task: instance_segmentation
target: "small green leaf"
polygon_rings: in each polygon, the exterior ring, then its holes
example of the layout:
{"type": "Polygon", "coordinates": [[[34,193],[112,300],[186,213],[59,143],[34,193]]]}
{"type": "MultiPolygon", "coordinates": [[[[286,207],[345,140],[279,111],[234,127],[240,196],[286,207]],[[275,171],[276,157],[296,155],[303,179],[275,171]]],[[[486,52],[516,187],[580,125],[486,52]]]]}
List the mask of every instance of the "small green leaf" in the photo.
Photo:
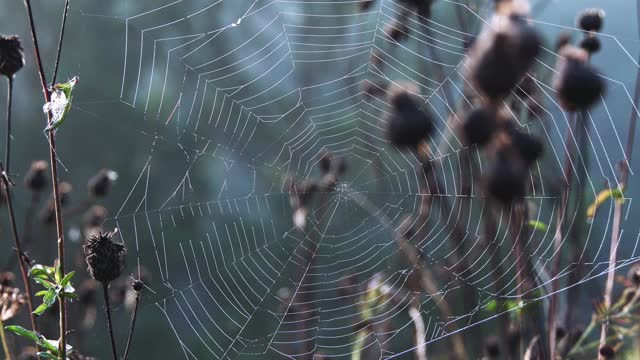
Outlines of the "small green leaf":
{"type": "Polygon", "coordinates": [[[65,287],[66,287],[69,282],[70,282],[71,278],[75,275],[75,271],[72,271],[65,275],[65,277],[59,282],[60,286],[65,287]]]}
{"type": "Polygon", "coordinates": [[[49,288],[43,298],[43,303],[36,308],[33,313],[38,316],[51,307],[56,301],[56,299],[59,293],[60,292],[58,288],[51,288],[50,290],[49,288]]]}
{"type": "Polygon", "coordinates": [[[70,298],[68,299],[78,300],[79,298],[79,296],[77,294],[73,293],[68,293],[66,292],[61,295],[65,298],[70,298]]]}
{"type": "Polygon", "coordinates": [[[37,296],[43,296],[49,291],[47,290],[42,290],[38,292],[34,295],[37,296]]]}
{"type": "Polygon", "coordinates": [[[40,278],[34,278],[34,281],[38,283],[47,289],[50,289],[55,288],[56,285],[53,283],[47,280],[40,278]]]}
{"type": "Polygon", "coordinates": [[[618,188],[612,189],[604,189],[598,193],[593,203],[589,206],[587,210],[587,214],[586,214],[588,218],[593,218],[598,207],[610,198],[612,198],[616,201],[620,203],[624,203],[624,188],[618,188]]]}
{"type": "Polygon", "coordinates": [[[544,223],[539,221],[531,220],[528,223],[528,225],[537,231],[545,232],[549,229],[548,228],[547,224],[544,223]]]}
{"type": "Polygon", "coordinates": [[[57,360],[58,358],[58,357],[48,352],[38,352],[37,355],[38,357],[46,359],[53,359],[57,360]]]}
{"type": "Polygon", "coordinates": [[[29,339],[35,342],[39,342],[39,334],[36,333],[32,331],[26,329],[20,326],[14,325],[9,325],[11,326],[6,326],[5,329],[14,333],[18,335],[29,339]]]}

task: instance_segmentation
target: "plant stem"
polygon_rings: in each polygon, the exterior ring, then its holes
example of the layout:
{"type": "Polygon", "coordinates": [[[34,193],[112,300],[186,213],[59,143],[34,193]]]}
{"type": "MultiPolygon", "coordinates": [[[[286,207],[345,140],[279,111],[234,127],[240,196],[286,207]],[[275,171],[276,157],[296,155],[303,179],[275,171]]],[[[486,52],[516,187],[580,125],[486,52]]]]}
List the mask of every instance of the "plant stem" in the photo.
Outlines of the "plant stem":
{"type": "Polygon", "coordinates": [[[63,12],[62,19],[61,23],[62,23],[60,32],[59,37],[58,45],[54,70],[52,78],[52,84],[56,83],[59,66],[60,59],[65,30],[67,17],[69,8],[69,0],[65,0],[64,10],[63,12]]]}
{"type": "Polygon", "coordinates": [[[127,340],[126,347],[123,360],[127,359],[132,341],[133,334],[136,322],[137,314],[141,296],[142,294],[142,290],[136,292],[135,305],[134,311],[131,320],[128,338],[127,340]]]}
{"type": "Polygon", "coordinates": [[[8,84],[7,107],[7,112],[6,133],[5,156],[5,169],[7,173],[10,173],[10,153],[11,145],[10,147],[11,137],[11,115],[13,92],[13,75],[8,78],[8,84]]]}
{"type": "MultiPolygon", "coordinates": [[[[608,273],[605,285],[604,296],[604,305],[608,310],[611,305],[611,298],[613,289],[615,270],[615,265],[622,218],[622,201],[616,200],[614,206],[614,216],[611,234],[611,238],[609,264],[608,273]]],[[[636,105],[640,97],[640,69],[636,74],[636,83],[629,123],[627,142],[625,152],[625,159],[620,163],[621,167],[621,178],[618,184],[618,189],[624,190],[628,181],[629,169],[633,152],[634,143],[637,120],[636,105]]],[[[608,319],[605,319],[602,324],[599,346],[601,347],[606,343],[609,324],[608,319]]],[[[640,16],[640,0],[636,0],[636,7],[637,15],[640,16]]],[[[640,22],[637,29],[638,34],[640,34],[640,22]]]]}
{"type": "Polygon", "coordinates": [[[30,315],[32,330],[37,332],[37,327],[34,314],[33,313],[33,301],[28,274],[25,263],[23,260],[23,253],[19,236],[16,225],[15,214],[11,197],[10,186],[11,185],[8,176],[8,169],[10,158],[9,153],[10,145],[11,113],[13,84],[13,80],[10,76],[8,86],[7,120],[6,165],[0,165],[0,169],[2,178],[2,185],[4,186],[5,194],[5,199],[8,210],[17,259],[25,288],[25,292],[27,295],[27,302],[30,315]],[[6,171],[3,166],[8,166],[6,171]]]}
{"type": "Polygon", "coordinates": [[[108,290],[109,284],[105,282],[102,283],[103,288],[105,307],[105,311],[107,319],[108,324],[108,328],[110,336],[111,344],[113,355],[113,359],[118,360],[115,342],[113,331],[110,305],[109,292],[108,290]]]}
{"type": "Polygon", "coordinates": [[[11,360],[11,354],[8,345],[4,328],[4,325],[1,319],[0,322],[0,338],[4,352],[6,360],[11,360]]]}
{"type": "MultiPolygon", "coordinates": [[[[64,240],[64,233],[60,200],[59,185],[57,170],[57,164],[55,140],[55,133],[49,130],[48,135],[52,180],[56,220],[58,243],[58,258],[61,276],[65,277],[64,240]]],[[[51,98],[51,93],[47,83],[39,48],[32,9],[30,0],[24,0],[28,16],[38,71],[45,100],[45,103],[50,102],[51,98]]],[[[59,343],[60,352],[64,355],[66,348],[66,299],[60,295],[59,302],[60,345],[59,343]]],[[[59,58],[61,49],[61,43],[63,38],[64,26],[67,21],[63,21],[63,26],[61,30],[61,35],[59,39],[57,59],[59,58]]],[[[50,110],[47,114],[47,126],[52,122],[52,114],[50,110]]],[[[54,78],[56,77],[56,73],[54,73],[54,78]]]]}

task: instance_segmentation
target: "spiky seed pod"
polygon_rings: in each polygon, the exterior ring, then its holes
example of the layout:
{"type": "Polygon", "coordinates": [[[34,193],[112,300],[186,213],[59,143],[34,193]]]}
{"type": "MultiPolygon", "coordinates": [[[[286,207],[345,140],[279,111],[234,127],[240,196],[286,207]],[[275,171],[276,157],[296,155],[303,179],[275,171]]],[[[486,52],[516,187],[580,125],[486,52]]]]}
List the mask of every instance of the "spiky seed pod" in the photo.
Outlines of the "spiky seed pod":
{"type": "Polygon", "coordinates": [[[544,149],[542,142],[537,137],[523,132],[513,125],[509,125],[507,128],[510,136],[513,147],[515,148],[526,166],[528,167],[543,155],[544,149]]]}
{"type": "Polygon", "coordinates": [[[409,34],[409,29],[407,25],[396,20],[386,26],[384,31],[386,35],[396,42],[403,42],[408,38],[409,34]]]}
{"type": "Polygon", "coordinates": [[[469,58],[469,71],[474,84],[488,97],[495,100],[504,97],[510,93],[525,73],[532,65],[539,52],[541,39],[537,32],[523,19],[516,17],[509,17],[505,24],[498,23],[499,28],[493,32],[484,33],[476,42],[469,58]]]}
{"type": "Polygon", "coordinates": [[[585,110],[592,106],[604,93],[605,89],[605,85],[597,70],[592,66],[585,62],[588,56],[584,50],[571,47],[565,47],[557,64],[557,72],[553,82],[553,86],[557,93],[561,104],[565,110],[570,111],[585,110]]]}
{"type": "Polygon", "coordinates": [[[42,160],[38,160],[33,162],[25,177],[24,181],[27,188],[31,191],[36,192],[40,192],[45,189],[48,183],[47,172],[48,166],[47,162],[42,160]]]}
{"type": "Polygon", "coordinates": [[[600,39],[596,36],[585,36],[580,43],[580,48],[584,49],[586,51],[591,55],[599,51],[601,47],[600,39]]]}
{"type": "Polygon", "coordinates": [[[12,77],[23,67],[25,63],[23,51],[19,37],[13,35],[5,36],[0,34],[0,74],[8,77],[12,77]]]}
{"type": "Polygon", "coordinates": [[[107,284],[119,277],[122,271],[124,264],[124,260],[126,253],[125,245],[117,243],[112,240],[113,232],[108,233],[100,233],[92,235],[86,240],[83,246],[89,273],[96,281],[107,284]]]}
{"type": "Polygon", "coordinates": [[[325,174],[329,172],[331,168],[332,158],[331,154],[329,152],[325,152],[320,159],[318,163],[318,165],[320,169],[322,174],[325,174]]]}
{"type": "Polygon", "coordinates": [[[496,130],[497,129],[495,115],[483,108],[477,108],[467,113],[462,126],[465,139],[469,145],[477,145],[481,147],[485,146],[490,141],[496,130]]]}
{"type": "Polygon", "coordinates": [[[91,178],[88,183],[88,189],[90,194],[94,197],[103,197],[107,195],[118,175],[115,171],[106,169],[101,169],[98,173],[91,178]]]}
{"type": "Polygon", "coordinates": [[[616,353],[615,349],[611,346],[607,344],[603,345],[599,348],[599,354],[606,359],[610,359],[614,357],[616,353]]]}
{"type": "Polygon", "coordinates": [[[504,205],[508,205],[518,199],[523,198],[526,192],[526,172],[522,163],[511,156],[501,153],[491,166],[487,175],[487,191],[492,197],[504,205]]]}
{"type": "Polygon", "coordinates": [[[577,24],[579,28],[585,31],[599,32],[601,30],[603,23],[603,19],[605,15],[604,11],[601,9],[590,8],[592,9],[587,9],[580,14],[577,21],[577,24]]]}
{"type": "Polygon", "coordinates": [[[392,90],[390,98],[391,108],[390,114],[387,119],[387,124],[386,135],[391,144],[400,149],[417,149],[418,144],[430,136],[434,129],[433,121],[431,115],[421,108],[420,104],[419,97],[404,89],[397,88],[392,90]]]}
{"type": "Polygon", "coordinates": [[[97,227],[101,226],[104,222],[106,218],[108,212],[106,208],[102,206],[98,205],[94,205],[86,212],[84,216],[84,220],[85,226],[90,227],[97,227]]]}
{"type": "Polygon", "coordinates": [[[361,0],[359,3],[359,8],[361,12],[363,12],[367,11],[372,7],[375,2],[375,0],[361,0]]]}

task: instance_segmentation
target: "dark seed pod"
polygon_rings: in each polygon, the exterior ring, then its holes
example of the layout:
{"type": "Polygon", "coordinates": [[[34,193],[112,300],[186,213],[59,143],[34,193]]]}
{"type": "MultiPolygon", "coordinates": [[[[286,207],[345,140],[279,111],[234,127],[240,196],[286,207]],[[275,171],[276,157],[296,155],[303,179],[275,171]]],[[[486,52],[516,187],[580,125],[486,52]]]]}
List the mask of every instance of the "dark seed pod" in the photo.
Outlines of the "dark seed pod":
{"type": "Polygon", "coordinates": [[[640,263],[635,263],[637,264],[632,265],[629,270],[627,274],[627,278],[636,288],[640,286],[640,263]]]}
{"type": "Polygon", "coordinates": [[[465,139],[469,145],[477,145],[481,147],[485,146],[490,141],[496,130],[496,120],[494,114],[483,108],[479,108],[467,113],[463,123],[463,131],[465,139]]]}
{"type": "Polygon", "coordinates": [[[556,75],[553,85],[556,90],[562,106],[568,111],[586,110],[596,102],[603,94],[605,90],[605,85],[596,69],[582,60],[577,58],[567,57],[569,58],[560,60],[559,71],[556,75]]]}
{"type": "Polygon", "coordinates": [[[363,12],[367,11],[372,7],[375,2],[375,0],[361,0],[359,3],[359,8],[361,12],[363,12]]]}
{"type": "Polygon", "coordinates": [[[494,336],[488,338],[485,342],[485,350],[486,354],[490,359],[497,358],[500,356],[500,346],[498,338],[494,336]]]}
{"type": "Polygon", "coordinates": [[[502,204],[507,205],[518,199],[523,198],[526,192],[526,172],[523,166],[518,162],[500,155],[498,159],[494,163],[489,170],[487,177],[487,189],[490,195],[502,204]]]}
{"type": "Polygon", "coordinates": [[[69,202],[71,197],[71,193],[73,189],[72,185],[68,182],[63,182],[59,184],[60,203],[62,207],[66,206],[69,202]]]}
{"type": "Polygon", "coordinates": [[[584,38],[583,39],[580,44],[580,48],[584,49],[586,51],[590,54],[593,54],[599,51],[601,47],[600,41],[598,37],[596,36],[588,36],[584,38]]]}
{"type": "Polygon", "coordinates": [[[8,36],[0,35],[0,74],[9,77],[13,77],[25,64],[23,49],[21,45],[19,37],[12,35],[8,36]]]}
{"type": "Polygon", "coordinates": [[[131,285],[133,290],[137,292],[139,292],[143,290],[144,285],[142,281],[138,280],[134,280],[131,285]]]}
{"type": "Polygon", "coordinates": [[[387,139],[395,146],[400,149],[416,149],[419,143],[431,135],[434,129],[433,121],[431,115],[420,107],[419,97],[403,89],[395,89],[390,97],[391,109],[391,114],[387,119],[387,139]]]}
{"type": "Polygon", "coordinates": [[[513,146],[515,148],[527,167],[532,164],[543,155],[544,149],[541,141],[535,136],[522,132],[513,125],[508,126],[508,131],[510,135],[513,146]]]}
{"type": "Polygon", "coordinates": [[[91,196],[96,197],[103,197],[107,195],[112,186],[113,182],[117,179],[118,175],[115,171],[106,169],[101,169],[98,173],[91,178],[88,183],[88,189],[91,196]]]}
{"type": "Polygon", "coordinates": [[[325,152],[322,156],[318,163],[320,169],[323,174],[325,174],[329,172],[331,168],[332,158],[331,154],[329,152],[325,152]]]}
{"type": "Polygon", "coordinates": [[[10,272],[3,272],[1,273],[0,274],[0,287],[13,287],[16,277],[14,273],[10,272]]]}
{"type": "Polygon", "coordinates": [[[125,245],[117,243],[112,240],[113,232],[108,233],[100,233],[90,236],[83,245],[84,252],[86,256],[86,262],[88,266],[88,270],[92,278],[101,283],[109,283],[119,277],[122,271],[124,264],[124,260],[126,253],[125,245]]]}
{"type": "Polygon", "coordinates": [[[508,26],[496,32],[487,38],[478,39],[479,45],[474,47],[479,48],[478,53],[473,55],[470,59],[477,58],[471,61],[470,71],[473,81],[484,94],[492,99],[499,99],[509,94],[520,80],[525,73],[532,65],[540,50],[541,39],[537,32],[523,20],[517,17],[511,19],[508,26]]]}
{"type": "Polygon", "coordinates": [[[42,160],[33,161],[30,168],[25,177],[24,181],[27,188],[31,191],[36,192],[40,192],[45,189],[48,182],[47,173],[48,166],[47,162],[42,160]]]}
{"type": "Polygon", "coordinates": [[[102,206],[98,205],[94,205],[85,213],[84,218],[85,227],[86,226],[91,228],[100,227],[104,222],[108,212],[106,208],[102,206]]]}
{"type": "Polygon", "coordinates": [[[386,35],[392,39],[396,42],[402,42],[406,40],[409,35],[409,29],[407,25],[396,20],[393,21],[393,22],[386,26],[384,31],[386,35]]]}
{"type": "Polygon", "coordinates": [[[587,31],[597,32],[601,30],[603,23],[603,19],[605,14],[602,9],[597,9],[593,8],[591,9],[587,9],[580,14],[577,21],[577,24],[580,29],[587,31]]]}
{"type": "Polygon", "coordinates": [[[616,353],[615,349],[611,346],[606,344],[604,345],[602,345],[599,349],[599,354],[606,359],[609,359],[614,357],[616,353]]]}
{"type": "Polygon", "coordinates": [[[556,330],[556,339],[560,340],[561,339],[565,336],[567,335],[566,330],[562,327],[557,327],[556,330]]]}

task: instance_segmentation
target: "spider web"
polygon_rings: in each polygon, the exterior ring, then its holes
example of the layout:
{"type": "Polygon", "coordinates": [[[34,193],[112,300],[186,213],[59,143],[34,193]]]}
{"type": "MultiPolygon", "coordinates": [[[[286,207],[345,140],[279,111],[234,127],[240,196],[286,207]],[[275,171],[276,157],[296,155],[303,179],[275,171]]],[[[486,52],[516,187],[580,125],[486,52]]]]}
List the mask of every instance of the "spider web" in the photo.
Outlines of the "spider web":
{"type": "MultiPolygon", "coordinates": [[[[513,214],[506,210],[499,216],[495,238],[486,238],[481,226],[487,203],[475,180],[466,192],[464,176],[480,177],[486,164],[477,151],[466,147],[455,131],[459,103],[471,105],[462,88],[471,87],[464,79],[465,42],[474,38],[492,15],[491,6],[443,0],[435,2],[431,19],[414,13],[407,19],[408,41],[397,43],[383,32],[408,8],[392,0],[379,0],[367,11],[358,10],[359,1],[289,0],[144,1],[123,5],[126,16],[111,16],[81,10],[83,20],[109,22],[122,29],[121,48],[104,50],[121,61],[106,98],[116,97],[129,115],[113,125],[135,132],[146,153],[134,181],[118,184],[128,190],[111,218],[136,265],[151,272],[141,316],[161,317],[173,341],[165,351],[189,359],[230,358],[293,358],[318,356],[349,358],[361,345],[375,358],[406,358],[418,347],[438,346],[446,339],[503,315],[486,311],[492,300],[519,299],[514,245],[507,234],[513,214]],[[440,192],[423,192],[420,160],[413,154],[394,151],[384,137],[386,99],[365,94],[362,87],[369,83],[397,83],[406,79],[417,83],[424,106],[435,115],[437,130],[431,143],[440,192]],[[347,162],[347,171],[335,192],[318,194],[309,214],[305,231],[295,229],[284,178],[291,174],[302,179],[319,177],[318,164],[325,151],[347,162]],[[421,230],[409,239],[433,274],[435,294],[412,290],[411,281],[417,270],[404,257],[393,237],[411,222],[421,230]],[[414,221],[427,197],[435,206],[424,223],[414,221]],[[416,316],[423,320],[425,337],[417,343],[412,340],[416,316]],[[443,301],[456,305],[451,314],[443,314],[439,305],[443,301]],[[374,331],[362,333],[363,324],[370,324],[374,331]],[[469,290],[476,296],[464,299],[469,290]]],[[[594,62],[616,60],[618,69],[603,71],[609,92],[587,116],[591,126],[586,149],[575,158],[572,167],[589,166],[589,172],[578,178],[590,200],[601,190],[603,181],[618,184],[617,162],[624,158],[625,124],[632,106],[632,76],[639,67],[633,56],[638,41],[601,33],[604,52],[595,56],[594,62]]],[[[530,219],[552,225],[560,205],[560,194],[545,179],[559,176],[568,147],[564,135],[571,119],[558,105],[550,80],[558,54],[547,44],[536,66],[546,75],[535,78],[541,97],[539,120],[523,122],[513,114],[521,129],[541,135],[546,147],[545,159],[531,169],[530,219]]],[[[582,214],[570,213],[566,223],[585,225],[579,260],[584,266],[575,284],[593,280],[608,271],[609,236],[614,206],[602,205],[596,221],[586,224],[582,214]]],[[[552,261],[562,254],[553,250],[553,225],[546,232],[531,232],[526,240],[530,252],[525,255],[536,269],[536,301],[546,302],[550,292],[552,261]]],[[[627,196],[616,267],[624,267],[637,259],[638,227],[628,223],[630,213],[636,213],[632,186],[627,196]]],[[[542,4],[534,4],[534,26],[545,34],[548,43],[563,29],[580,36],[571,19],[558,24],[536,18],[542,4]]],[[[577,271],[576,262],[565,263],[557,276],[563,283],[577,271]]],[[[97,116],[106,117],[106,109],[94,110],[97,116]]],[[[561,249],[568,248],[566,235],[561,249]]]]}

